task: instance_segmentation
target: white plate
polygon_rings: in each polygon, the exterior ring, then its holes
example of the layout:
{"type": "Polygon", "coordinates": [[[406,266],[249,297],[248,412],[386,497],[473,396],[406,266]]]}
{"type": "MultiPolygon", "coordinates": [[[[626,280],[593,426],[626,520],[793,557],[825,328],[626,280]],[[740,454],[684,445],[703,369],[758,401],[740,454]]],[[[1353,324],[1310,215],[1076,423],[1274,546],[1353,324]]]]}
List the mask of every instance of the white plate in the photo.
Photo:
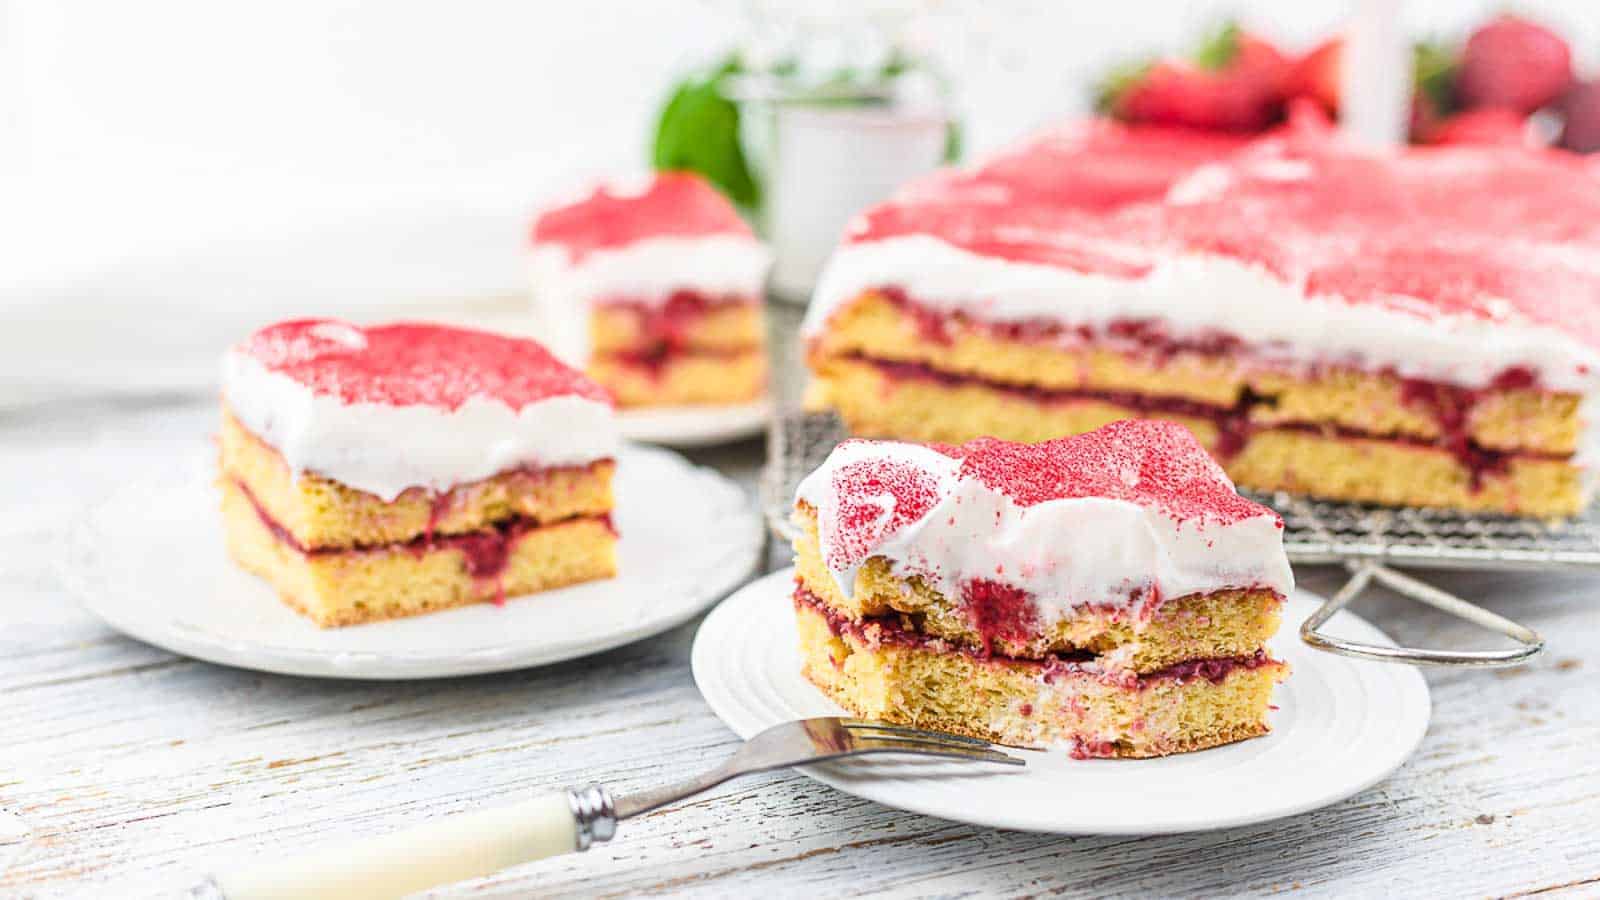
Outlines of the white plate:
{"type": "Polygon", "coordinates": [[[619,428],[623,436],[631,440],[682,448],[704,447],[733,442],[760,434],[765,430],[771,415],[771,401],[763,401],[735,406],[702,406],[624,409],[618,412],[619,428]]]}
{"type": "Polygon", "coordinates": [[[65,576],[87,607],[117,630],[174,652],[228,665],[296,675],[370,679],[429,678],[507,670],[571,659],[651,636],[685,622],[744,580],[756,566],[764,533],[750,499],[737,485],[668,451],[628,445],[618,456],[615,521],[619,532],[619,577],[511,599],[503,606],[479,604],[417,617],[323,630],[283,604],[265,582],[235,567],[224,553],[217,496],[209,472],[164,483],[139,483],[124,489],[90,513],[68,546],[65,576]]]}
{"type": "MultiPolygon", "coordinates": [[[[1068,834],[1148,834],[1199,831],[1256,823],[1313,810],[1344,799],[1384,778],[1411,755],[1427,730],[1431,707],[1425,680],[1411,667],[1351,660],[1308,648],[1295,638],[1299,624],[1321,601],[1298,591],[1288,600],[1283,627],[1271,645],[1274,655],[1291,663],[1294,671],[1276,692],[1271,735],[1215,749],[1151,760],[1074,760],[1064,751],[1019,751],[1028,761],[1024,769],[938,762],[864,760],[810,767],[803,772],[844,792],[909,811],[987,827],[1068,834]]],[[[755,580],[718,606],[701,625],[691,653],[694,678],[710,707],[733,731],[746,738],[775,723],[800,718],[844,713],[800,675],[791,596],[793,569],[755,580]]],[[[1363,641],[1387,642],[1380,630],[1343,611],[1327,627],[1363,641]]]]}

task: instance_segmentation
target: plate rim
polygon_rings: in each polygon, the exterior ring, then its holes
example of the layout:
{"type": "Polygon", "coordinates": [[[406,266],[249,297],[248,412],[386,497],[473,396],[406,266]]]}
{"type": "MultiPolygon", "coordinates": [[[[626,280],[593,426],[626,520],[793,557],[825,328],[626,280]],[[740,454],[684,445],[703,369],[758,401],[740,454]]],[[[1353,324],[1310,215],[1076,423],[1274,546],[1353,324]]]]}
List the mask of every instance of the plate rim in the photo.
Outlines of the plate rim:
{"type": "Polygon", "coordinates": [[[774,403],[770,397],[750,402],[730,405],[643,407],[617,410],[618,430],[626,441],[641,444],[687,449],[719,446],[755,437],[767,431],[775,411],[774,403]]]}
{"type": "MultiPolygon", "coordinates": [[[[66,536],[64,551],[56,558],[61,582],[82,607],[112,629],[140,641],[178,655],[235,668],[292,676],[365,681],[392,681],[462,677],[546,666],[591,655],[662,634],[691,620],[749,580],[760,561],[766,531],[749,495],[735,481],[709,467],[697,464],[669,449],[651,445],[624,443],[617,455],[648,457],[679,467],[685,477],[704,482],[708,501],[717,503],[718,515],[742,521],[732,526],[742,537],[686,589],[693,596],[670,614],[646,619],[630,627],[534,648],[510,643],[477,648],[463,653],[355,650],[319,650],[273,644],[255,644],[209,636],[169,618],[156,621],[125,614],[118,605],[99,602],[100,590],[77,562],[88,549],[95,518],[124,495],[161,484],[194,482],[202,475],[189,471],[172,478],[149,478],[123,485],[85,508],[66,536]]],[[[431,615],[449,615],[449,609],[431,615]]]]}
{"type": "MultiPolygon", "coordinates": [[[[1230,816],[1211,814],[1204,823],[1146,826],[1114,822],[1090,828],[1075,825],[1045,826],[986,814],[983,804],[972,805],[970,814],[958,818],[914,801],[905,803],[877,792],[858,790],[854,784],[871,782],[857,773],[845,778],[829,771],[847,763],[799,766],[795,770],[816,781],[847,794],[907,812],[970,825],[1012,831],[1080,836],[1141,836],[1197,833],[1263,824],[1321,809],[1351,798],[1388,778],[1416,754],[1428,731],[1432,716],[1432,694],[1420,671],[1415,666],[1344,659],[1347,664],[1389,666],[1401,672],[1402,689],[1415,694],[1406,705],[1415,707],[1419,714],[1409,724],[1410,732],[1396,742],[1394,758],[1376,767],[1368,776],[1308,795],[1305,799],[1263,813],[1258,811],[1230,816]]],[[[707,691],[712,658],[720,652],[701,636],[715,631],[747,594],[760,594],[777,586],[785,596],[794,573],[793,566],[757,578],[732,593],[709,612],[697,630],[691,650],[691,670],[698,691],[720,721],[741,738],[749,738],[725,715],[723,691],[716,687],[707,691]]],[[[1361,639],[1393,644],[1392,639],[1370,622],[1346,610],[1336,615],[1334,622],[1369,632],[1361,639]]],[[[1296,587],[1294,593],[1316,603],[1322,598],[1313,592],[1296,587]]],[[[1125,761],[1088,761],[1084,764],[1138,764],[1138,760],[1125,761]]],[[[1050,750],[1014,750],[1021,753],[1055,752],[1050,750]]],[[[1324,652],[1308,647],[1310,653],[1324,652]]]]}

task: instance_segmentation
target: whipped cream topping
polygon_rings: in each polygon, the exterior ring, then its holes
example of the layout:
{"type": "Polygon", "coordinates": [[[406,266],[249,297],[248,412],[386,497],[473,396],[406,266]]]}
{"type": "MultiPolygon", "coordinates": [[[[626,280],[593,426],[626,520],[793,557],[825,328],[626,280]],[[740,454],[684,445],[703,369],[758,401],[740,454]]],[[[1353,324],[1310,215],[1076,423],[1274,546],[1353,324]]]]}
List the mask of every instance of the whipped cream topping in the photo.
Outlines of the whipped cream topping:
{"type": "Polygon", "coordinates": [[[1210,253],[1182,253],[1156,259],[1142,275],[1125,277],[979,255],[925,234],[845,245],[837,251],[823,273],[801,330],[805,337],[819,336],[832,313],[871,288],[898,287],[922,307],[996,323],[1052,321],[1095,327],[1126,319],[1159,319],[1176,339],[1225,333],[1245,341],[1254,360],[1287,368],[1316,364],[1392,370],[1400,375],[1472,387],[1485,387],[1508,368],[1522,367],[1537,373],[1546,389],[1584,393],[1600,390],[1600,353],[1570,333],[1507,312],[1497,321],[1469,315],[1413,316],[1390,304],[1348,304],[1334,297],[1318,297],[1262,268],[1210,253]]]}
{"type": "Polygon", "coordinates": [[[589,345],[589,313],[597,306],[615,302],[658,309],[677,291],[691,291],[711,300],[740,299],[759,303],[772,254],[761,242],[746,234],[722,234],[698,237],[661,237],[639,240],[620,247],[593,250],[580,255],[560,244],[536,244],[531,252],[530,269],[537,335],[568,364],[581,365],[587,357],[589,345]]]}
{"type": "Polygon", "coordinates": [[[898,577],[920,577],[946,596],[960,597],[971,582],[999,582],[1027,592],[1045,624],[1087,604],[1134,610],[1154,598],[1262,587],[1287,595],[1294,579],[1282,546],[1282,520],[1272,511],[1239,497],[1224,473],[1185,429],[1172,423],[1130,420],[1075,437],[1030,446],[986,439],[955,448],[877,441],[846,441],[800,484],[795,501],[816,511],[823,560],[844,593],[851,594],[860,568],[871,557],[883,557],[898,577]]]}
{"type": "Polygon", "coordinates": [[[760,302],[772,256],[726,198],[702,176],[686,172],[656,172],[637,179],[603,181],[589,186],[574,196],[546,207],[536,216],[531,229],[531,284],[534,309],[534,332],[569,364],[583,366],[590,351],[589,321],[594,308],[611,303],[659,310],[678,292],[693,292],[708,301],[760,302]]]}
{"type": "Polygon", "coordinates": [[[1573,155],[1498,147],[1375,149],[1346,144],[1323,121],[1297,118],[1277,133],[1232,147],[1108,126],[1057,129],[973,168],[924,179],[857,217],[820,282],[805,330],[814,336],[837,307],[871,288],[898,288],[919,305],[998,323],[1038,321],[1067,326],[1102,326],[1117,319],[1154,319],[1179,339],[1222,334],[1241,339],[1244,353],[1270,364],[1349,366],[1477,389],[1511,369],[1529,370],[1548,389],[1589,393],[1600,383],[1600,169],[1573,155]]]}
{"type": "Polygon", "coordinates": [[[618,443],[613,410],[600,388],[558,363],[534,342],[435,326],[405,325],[362,329],[341,322],[307,321],[271,326],[223,355],[222,397],[237,421],[278,452],[296,476],[309,471],[390,502],[413,486],[440,492],[517,468],[585,465],[614,456],[618,443]]]}

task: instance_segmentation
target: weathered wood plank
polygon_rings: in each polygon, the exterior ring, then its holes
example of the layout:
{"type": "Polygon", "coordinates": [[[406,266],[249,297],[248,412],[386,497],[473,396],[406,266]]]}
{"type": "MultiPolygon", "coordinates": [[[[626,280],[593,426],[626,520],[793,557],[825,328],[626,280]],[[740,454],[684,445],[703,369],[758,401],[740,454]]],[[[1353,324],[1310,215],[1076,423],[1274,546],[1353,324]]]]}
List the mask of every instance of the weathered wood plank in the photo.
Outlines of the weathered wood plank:
{"type": "MultiPolygon", "coordinates": [[[[0,466],[51,475],[0,481],[0,501],[11,510],[0,546],[0,808],[23,818],[32,832],[15,863],[0,871],[0,896],[142,895],[183,889],[208,866],[384,830],[558,785],[598,779],[625,790],[688,774],[731,749],[735,738],[703,706],[687,667],[693,624],[654,640],[546,669],[437,682],[357,683],[268,676],[179,659],[111,633],[72,605],[57,585],[53,553],[79,508],[141,466],[160,467],[210,423],[208,408],[180,405],[126,412],[100,408],[67,424],[50,418],[0,423],[0,466]]],[[[1597,895],[1600,887],[1600,697],[1591,680],[1600,666],[1600,579],[1589,575],[1444,574],[1429,576],[1545,632],[1552,650],[1532,667],[1508,672],[1431,672],[1435,719],[1420,753],[1394,777],[1344,804],[1279,822],[1213,833],[1157,838],[1073,838],[992,831],[911,815],[849,797],[790,772],[751,779],[626,824],[614,843],[433,893],[438,897],[609,896],[641,894],[1150,895],[1597,895]]],[[[1465,645],[1483,640],[1470,626],[1392,597],[1376,597],[1359,608],[1405,642],[1465,645]]],[[[750,479],[760,448],[748,444],[707,459],[750,479]]],[[[1301,574],[1313,589],[1332,589],[1340,574],[1321,569],[1301,574]]],[[[0,827],[0,865],[12,846],[0,827]]]]}

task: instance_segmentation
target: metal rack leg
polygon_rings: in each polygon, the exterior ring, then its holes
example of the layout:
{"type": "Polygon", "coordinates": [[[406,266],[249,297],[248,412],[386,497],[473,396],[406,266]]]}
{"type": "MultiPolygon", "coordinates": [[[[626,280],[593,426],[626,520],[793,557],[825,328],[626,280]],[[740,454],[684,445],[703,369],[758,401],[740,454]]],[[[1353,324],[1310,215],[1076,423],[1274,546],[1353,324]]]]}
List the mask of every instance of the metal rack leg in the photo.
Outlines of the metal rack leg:
{"type": "Polygon", "coordinates": [[[1435,587],[1376,562],[1353,562],[1345,564],[1352,574],[1350,579],[1301,625],[1300,638],[1311,647],[1342,655],[1372,660],[1422,665],[1464,667],[1505,667],[1519,665],[1538,655],[1544,648],[1544,640],[1532,630],[1435,587]],[[1499,650],[1469,650],[1455,651],[1375,645],[1335,637],[1318,631],[1332,616],[1362,593],[1375,580],[1402,595],[1515,640],[1521,646],[1499,650]]]}

